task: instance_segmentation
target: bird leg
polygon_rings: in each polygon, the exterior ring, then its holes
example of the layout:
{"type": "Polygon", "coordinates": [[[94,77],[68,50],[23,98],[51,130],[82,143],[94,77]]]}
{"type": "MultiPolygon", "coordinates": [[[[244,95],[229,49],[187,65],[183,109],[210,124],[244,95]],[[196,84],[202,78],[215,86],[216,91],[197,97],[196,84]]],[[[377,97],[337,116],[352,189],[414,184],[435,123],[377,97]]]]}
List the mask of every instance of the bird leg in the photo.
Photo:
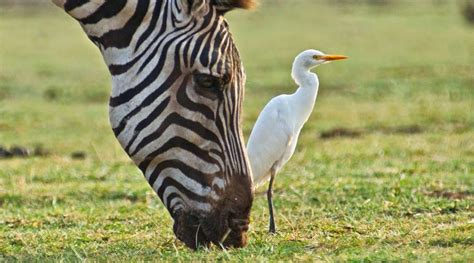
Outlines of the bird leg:
{"type": "Polygon", "coordinates": [[[269,209],[270,216],[269,231],[271,233],[276,233],[275,223],[274,218],[274,213],[272,195],[273,195],[272,191],[275,174],[274,169],[272,169],[267,193],[267,197],[269,209]]]}

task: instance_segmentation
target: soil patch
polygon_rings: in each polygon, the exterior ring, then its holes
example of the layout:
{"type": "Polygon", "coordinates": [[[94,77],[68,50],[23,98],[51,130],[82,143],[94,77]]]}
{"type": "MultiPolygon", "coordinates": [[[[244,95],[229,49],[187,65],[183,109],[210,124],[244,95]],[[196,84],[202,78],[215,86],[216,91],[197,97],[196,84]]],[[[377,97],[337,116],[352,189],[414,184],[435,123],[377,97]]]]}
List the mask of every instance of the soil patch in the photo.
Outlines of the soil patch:
{"type": "Polygon", "coordinates": [[[358,130],[346,128],[344,128],[338,127],[340,128],[336,128],[326,131],[325,131],[320,134],[320,138],[323,139],[328,139],[340,137],[356,138],[361,136],[362,134],[362,132],[358,130]]]}
{"type": "Polygon", "coordinates": [[[474,193],[468,192],[470,191],[456,192],[445,191],[439,190],[434,190],[436,191],[427,192],[426,195],[434,197],[440,197],[448,199],[456,199],[460,200],[465,199],[474,199],[474,193]]]}
{"type": "Polygon", "coordinates": [[[423,133],[424,129],[418,125],[400,125],[402,126],[384,127],[379,127],[363,129],[358,129],[339,127],[335,128],[325,131],[321,132],[320,137],[322,139],[343,138],[341,137],[350,138],[357,138],[367,134],[380,132],[384,134],[398,134],[407,135],[423,133]]]}

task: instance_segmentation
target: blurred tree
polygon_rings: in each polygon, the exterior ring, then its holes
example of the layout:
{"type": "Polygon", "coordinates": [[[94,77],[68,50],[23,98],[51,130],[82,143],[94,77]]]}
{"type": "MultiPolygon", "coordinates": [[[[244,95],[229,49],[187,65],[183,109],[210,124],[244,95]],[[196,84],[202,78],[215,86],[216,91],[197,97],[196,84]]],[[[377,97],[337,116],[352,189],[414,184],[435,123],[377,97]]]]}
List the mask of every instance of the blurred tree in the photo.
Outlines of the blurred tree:
{"type": "Polygon", "coordinates": [[[474,25],[474,0],[465,0],[462,9],[463,14],[467,22],[474,25]]]}

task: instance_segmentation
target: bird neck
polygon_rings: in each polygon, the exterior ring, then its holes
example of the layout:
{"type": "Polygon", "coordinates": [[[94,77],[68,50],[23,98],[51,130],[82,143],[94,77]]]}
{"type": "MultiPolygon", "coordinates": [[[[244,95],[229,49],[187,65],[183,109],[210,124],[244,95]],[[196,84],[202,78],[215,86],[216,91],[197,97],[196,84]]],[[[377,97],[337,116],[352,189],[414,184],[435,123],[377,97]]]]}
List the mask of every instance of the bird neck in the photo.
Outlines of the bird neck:
{"type": "Polygon", "coordinates": [[[297,85],[307,87],[315,86],[316,83],[317,85],[318,80],[317,75],[314,73],[310,72],[310,69],[306,66],[302,64],[297,61],[295,61],[292,68],[292,73],[291,75],[297,85]]]}
{"type": "Polygon", "coordinates": [[[299,66],[295,63],[293,67],[292,74],[293,79],[299,86],[298,90],[292,95],[294,102],[294,110],[299,113],[297,116],[301,119],[299,124],[302,125],[307,121],[312,111],[317,97],[319,84],[318,76],[310,71],[307,67],[299,66]]]}
{"type": "Polygon", "coordinates": [[[292,70],[292,77],[297,85],[299,85],[298,90],[294,93],[300,97],[304,98],[307,100],[314,102],[317,96],[319,84],[319,80],[316,74],[311,72],[308,68],[301,65],[295,63],[292,70]]]}

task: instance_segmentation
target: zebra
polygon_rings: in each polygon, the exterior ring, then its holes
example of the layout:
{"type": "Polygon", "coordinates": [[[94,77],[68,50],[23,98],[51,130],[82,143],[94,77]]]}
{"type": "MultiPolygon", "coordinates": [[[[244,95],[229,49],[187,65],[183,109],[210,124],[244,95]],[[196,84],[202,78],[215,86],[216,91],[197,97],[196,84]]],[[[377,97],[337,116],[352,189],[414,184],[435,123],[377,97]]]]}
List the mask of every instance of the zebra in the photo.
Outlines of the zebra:
{"type": "Polygon", "coordinates": [[[109,117],[113,132],[125,151],[139,168],[174,220],[173,230],[177,238],[192,249],[213,244],[225,247],[242,247],[246,245],[250,211],[253,200],[253,185],[241,128],[241,110],[244,93],[245,73],[224,14],[236,8],[249,9],[254,4],[253,0],[51,0],[78,21],[88,37],[99,49],[112,77],[112,87],[109,103],[109,117]]]}

